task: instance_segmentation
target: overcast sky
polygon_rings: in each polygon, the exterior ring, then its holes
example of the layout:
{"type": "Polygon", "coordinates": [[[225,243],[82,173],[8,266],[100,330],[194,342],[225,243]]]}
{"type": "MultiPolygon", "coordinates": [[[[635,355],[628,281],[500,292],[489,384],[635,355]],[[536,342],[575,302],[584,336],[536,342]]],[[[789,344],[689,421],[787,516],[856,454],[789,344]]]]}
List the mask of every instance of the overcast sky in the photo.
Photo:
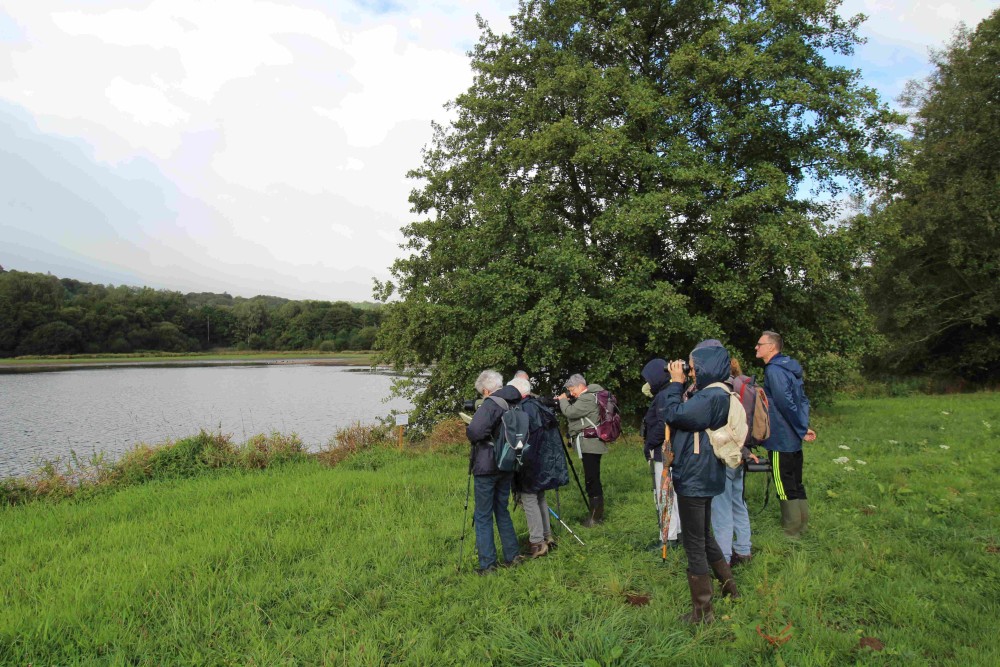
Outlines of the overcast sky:
{"type": "MultiPolygon", "coordinates": [[[[444,105],[472,83],[467,52],[478,38],[474,13],[481,13],[496,31],[507,30],[516,0],[376,0],[372,1],[126,0],[0,0],[0,266],[97,282],[243,295],[268,294],[292,298],[370,300],[372,276],[385,278],[403,237],[398,229],[410,220],[406,171],[421,164],[420,149],[430,141],[432,120],[447,121],[444,105]]],[[[891,102],[907,80],[929,73],[928,48],[943,46],[960,20],[974,27],[997,3],[983,0],[845,0],[842,12],[869,14],[863,33],[869,40],[849,63],[891,102]]]]}

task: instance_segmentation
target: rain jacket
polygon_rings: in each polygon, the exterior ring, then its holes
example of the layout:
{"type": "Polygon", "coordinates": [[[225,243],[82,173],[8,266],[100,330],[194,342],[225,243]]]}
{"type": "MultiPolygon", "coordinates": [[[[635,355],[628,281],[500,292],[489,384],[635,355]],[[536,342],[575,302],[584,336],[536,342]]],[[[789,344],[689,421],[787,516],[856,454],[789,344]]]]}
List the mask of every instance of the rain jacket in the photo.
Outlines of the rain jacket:
{"type": "MultiPolygon", "coordinates": [[[[467,428],[467,437],[471,443],[470,462],[471,471],[473,475],[485,475],[498,474],[502,472],[496,467],[494,448],[494,437],[504,411],[497,402],[487,398],[477,410],[467,428]]],[[[510,385],[506,385],[492,395],[503,399],[510,405],[520,402],[521,398],[520,390],[510,385]]]]}
{"type": "Polygon", "coordinates": [[[646,461],[652,460],[662,462],[662,448],[665,438],[665,424],[657,409],[657,397],[670,383],[669,375],[666,368],[667,363],[664,359],[657,358],[647,363],[644,367],[641,374],[643,378],[650,386],[653,398],[644,417],[642,427],[642,433],[644,441],[644,456],[646,461]]]}
{"type": "Polygon", "coordinates": [[[765,367],[764,389],[769,402],[770,437],[762,443],[768,451],[794,452],[802,450],[802,441],[809,427],[810,403],[804,392],[803,374],[801,366],[796,360],[779,353],[773,357],[765,367]]]}
{"type": "Polygon", "coordinates": [[[529,418],[528,448],[522,456],[521,468],[515,476],[516,489],[525,493],[535,493],[546,490],[555,489],[568,483],[568,471],[562,436],[559,430],[558,420],[552,410],[542,405],[536,398],[530,396],[522,399],[521,406],[529,418]]]}
{"type": "Polygon", "coordinates": [[[726,481],[726,466],[714,454],[706,429],[720,427],[727,422],[729,411],[729,394],[721,388],[704,389],[711,383],[726,381],[730,375],[730,356],[723,347],[707,347],[693,350],[691,354],[696,374],[696,391],[687,402],[682,402],[684,387],[682,383],[672,382],[656,396],[654,402],[663,421],[671,427],[674,459],[672,467],[676,491],[679,496],[696,497],[713,497],[724,492],[726,481]],[[694,454],[694,435],[700,431],[700,453],[694,454]]]}
{"type": "MultiPolygon", "coordinates": [[[[599,384],[589,384],[585,392],[572,403],[567,399],[559,400],[560,411],[567,417],[569,434],[572,446],[576,449],[577,443],[577,436],[586,428],[595,426],[599,423],[600,415],[596,394],[604,389],[599,384]]],[[[598,438],[589,438],[579,437],[581,453],[604,454],[608,452],[606,444],[598,438]]]]}

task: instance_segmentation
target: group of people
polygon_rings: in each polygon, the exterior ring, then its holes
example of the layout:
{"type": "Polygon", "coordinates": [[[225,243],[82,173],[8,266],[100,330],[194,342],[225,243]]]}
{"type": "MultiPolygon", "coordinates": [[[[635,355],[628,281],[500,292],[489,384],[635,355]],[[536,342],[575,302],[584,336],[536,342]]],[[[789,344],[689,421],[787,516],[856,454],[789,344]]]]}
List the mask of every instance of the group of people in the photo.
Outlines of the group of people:
{"type": "MultiPolygon", "coordinates": [[[[742,496],[744,468],[730,469],[713,454],[708,430],[721,428],[729,418],[731,393],[753,385],[753,380],[742,373],[739,364],[717,339],[700,342],[685,361],[654,359],[643,367],[644,391],[652,399],[643,421],[644,454],[655,474],[666,465],[672,477],[676,519],[669,528],[670,541],[680,536],[687,558],[687,576],[693,610],[683,618],[690,623],[708,623],[713,621],[713,575],[720,583],[723,596],[740,596],[731,568],[751,560],[750,521],[742,496]]],[[[533,396],[526,372],[521,371],[505,386],[498,371],[486,370],[476,380],[476,389],[484,398],[468,426],[467,435],[472,444],[470,471],[475,481],[475,531],[480,573],[487,573],[499,566],[492,527],[495,519],[506,566],[523,559],[507,505],[512,486],[518,487],[528,523],[530,556],[544,556],[554,545],[544,492],[565,482],[565,477],[543,469],[555,459],[531,461],[517,474],[499,471],[493,457],[493,437],[506,408],[516,403],[531,416],[533,425],[552,425],[552,413],[533,396]]],[[[796,539],[806,528],[809,515],[805,488],[802,481],[802,443],[817,437],[809,427],[809,402],[804,390],[800,363],[782,353],[782,337],[774,331],[764,331],[755,346],[756,357],[763,361],[770,434],[761,444],[769,453],[785,534],[796,539]]],[[[588,384],[582,375],[574,374],[565,382],[565,392],[557,397],[559,409],[568,420],[571,443],[583,463],[590,511],[583,524],[590,527],[603,521],[606,506],[599,467],[608,446],[597,437],[586,437],[598,420],[597,384],[588,384]]],[[[743,455],[756,460],[756,455],[746,448],[743,455]]]]}

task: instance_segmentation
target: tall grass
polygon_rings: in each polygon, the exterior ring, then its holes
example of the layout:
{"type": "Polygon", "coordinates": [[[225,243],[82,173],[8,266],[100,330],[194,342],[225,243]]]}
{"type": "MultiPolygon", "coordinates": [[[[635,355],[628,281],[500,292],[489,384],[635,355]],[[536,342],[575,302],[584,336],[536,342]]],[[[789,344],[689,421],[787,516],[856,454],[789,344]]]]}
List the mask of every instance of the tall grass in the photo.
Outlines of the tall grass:
{"type": "MultiPolygon", "coordinates": [[[[1000,395],[975,395],[844,401],[813,421],[820,438],[806,449],[805,478],[812,514],[809,532],[797,543],[786,541],[778,525],[776,502],[754,518],[754,561],[735,572],[743,599],[716,602],[716,624],[690,629],[677,619],[689,606],[682,551],[671,551],[665,564],[649,549],[658,532],[640,443],[632,438],[615,444],[604,462],[608,522],[589,531],[577,527],[585,511],[577,490],[566,486],[559,495],[561,513],[587,542],[586,548],[563,536],[551,555],[483,578],[471,575],[475,556],[467,546],[461,572],[456,570],[468,456],[461,446],[398,453],[390,444],[372,444],[331,469],[311,457],[260,470],[238,467],[135,484],[90,498],[0,508],[0,664],[481,665],[1000,665],[1000,639],[994,628],[1000,607],[1000,490],[996,487],[1000,395]]],[[[751,511],[760,510],[763,477],[747,480],[751,511]]],[[[514,512],[519,535],[526,533],[522,512],[514,512]]]]}

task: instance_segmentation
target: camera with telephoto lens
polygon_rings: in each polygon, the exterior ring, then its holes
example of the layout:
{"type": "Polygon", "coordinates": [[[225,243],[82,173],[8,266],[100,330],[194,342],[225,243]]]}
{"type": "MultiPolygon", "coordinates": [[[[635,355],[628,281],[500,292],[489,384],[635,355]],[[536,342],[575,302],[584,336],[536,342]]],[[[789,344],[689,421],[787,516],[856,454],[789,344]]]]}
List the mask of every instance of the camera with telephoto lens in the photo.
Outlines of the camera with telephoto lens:
{"type": "Polygon", "coordinates": [[[476,399],[470,399],[468,400],[464,400],[462,404],[462,410],[468,412],[475,412],[476,408],[476,399]]]}

